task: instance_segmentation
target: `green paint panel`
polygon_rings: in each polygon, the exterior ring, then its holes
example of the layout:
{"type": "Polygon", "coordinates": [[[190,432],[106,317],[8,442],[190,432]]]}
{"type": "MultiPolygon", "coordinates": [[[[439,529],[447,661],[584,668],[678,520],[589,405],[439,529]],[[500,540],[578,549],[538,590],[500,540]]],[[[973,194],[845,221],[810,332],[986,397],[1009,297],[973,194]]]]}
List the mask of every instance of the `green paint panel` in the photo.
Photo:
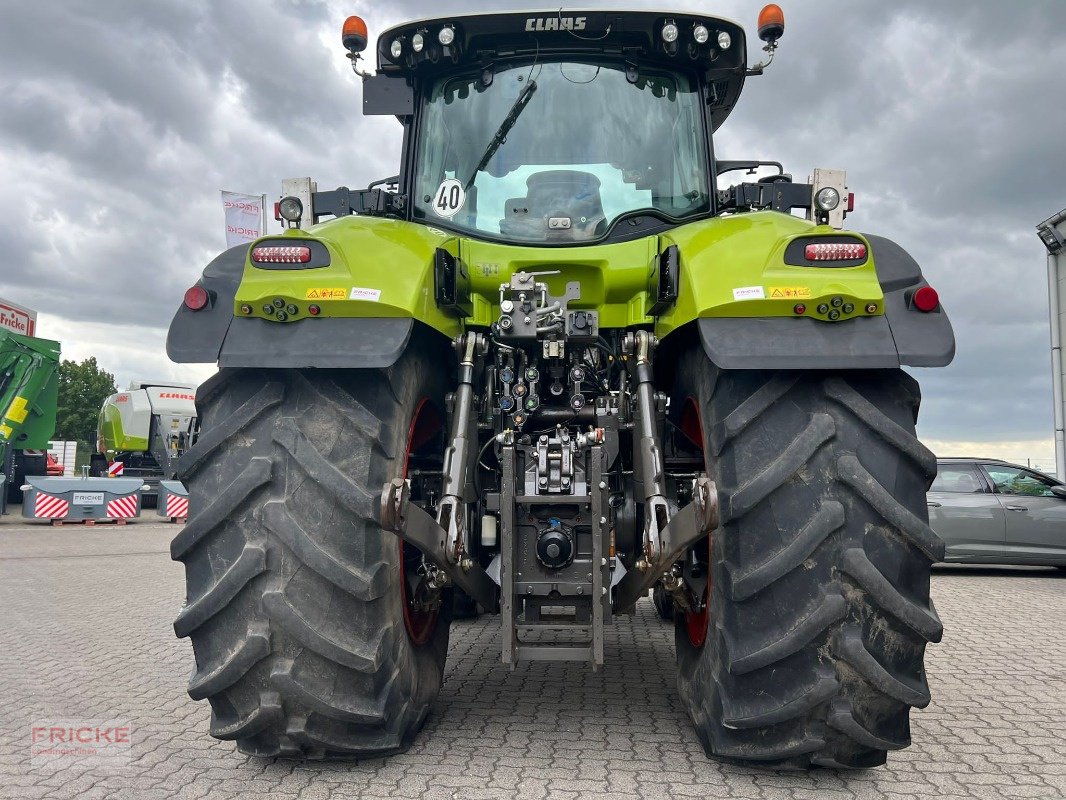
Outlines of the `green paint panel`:
{"type": "Polygon", "coordinates": [[[658,319],[655,332],[661,337],[698,317],[765,317],[794,316],[793,307],[800,302],[808,308],[805,315],[827,320],[829,315],[816,312],[820,303],[829,305],[835,296],[855,307],[850,317],[868,315],[865,309],[868,304],[876,305],[874,315],[883,314],[883,296],[876,274],[873,256],[862,266],[845,268],[789,266],[783,262],[787,243],[800,236],[839,235],[844,232],[775,211],[761,211],[713,218],[674,229],[661,237],[663,249],[676,243],[680,252],[680,281],[678,302],[658,319]],[[762,299],[735,299],[735,289],[742,295],[763,295],[762,299]]]}
{"type": "Polygon", "coordinates": [[[58,366],[60,355],[60,344],[55,341],[31,337],[0,330],[0,450],[9,444],[19,449],[47,449],[48,443],[54,435],[58,397],[58,366]]]}
{"type": "Polygon", "coordinates": [[[434,252],[439,246],[456,255],[459,248],[456,237],[437,229],[401,221],[361,216],[350,216],[332,220],[312,227],[309,231],[290,230],[281,236],[267,237],[273,240],[313,238],[324,243],[330,252],[330,267],[311,269],[259,269],[247,261],[242,281],[235,296],[234,315],[243,316],[241,306],[246,304],[252,307],[252,317],[276,319],[262,308],[277,298],[297,307],[298,313],[288,318],[287,322],[297,322],[308,317],[308,306],[316,303],[322,310],[320,317],[414,317],[450,336],[458,335],[463,330],[459,318],[441,310],[435,304],[433,289],[434,252]]]}
{"type": "Polygon", "coordinates": [[[470,324],[486,326],[497,318],[501,283],[508,283],[515,272],[559,272],[540,278],[555,296],[563,295],[567,283],[575,281],[581,283],[582,297],[569,307],[600,310],[600,328],[620,328],[651,321],[645,314],[649,276],[658,252],[657,236],[608,245],[573,247],[531,247],[507,245],[464,239],[460,245],[460,254],[470,273],[475,308],[470,324]]]}
{"type": "Polygon", "coordinates": [[[314,226],[308,231],[291,230],[269,239],[317,239],[325,244],[331,254],[331,266],[317,269],[260,269],[247,262],[233,313],[281,322],[272,303],[280,298],[286,311],[285,325],[309,320],[308,305],[320,306],[320,317],[413,317],[451,337],[460,333],[465,325],[487,326],[496,319],[500,285],[518,271],[558,273],[543,277],[553,295],[562,295],[568,282],[580,282],[583,296],[572,307],[599,310],[602,328],[621,328],[654,322],[646,315],[656,287],[658,254],[675,244],[680,252],[679,296],[676,304],[654,321],[660,338],[699,317],[764,317],[793,316],[796,303],[806,305],[805,315],[828,321],[828,314],[817,310],[822,303],[832,309],[832,299],[855,308],[841,319],[884,312],[872,254],[864,266],[843,268],[787,266],[782,258],[790,241],[799,236],[841,235],[840,231],[779,212],[763,211],[704,219],[655,236],[614,244],[561,247],[515,246],[459,237],[426,225],[371,217],[349,216],[314,226]],[[437,307],[434,298],[434,253],[439,247],[457,257],[469,280],[473,313],[465,319],[437,307]]]}
{"type": "Polygon", "coordinates": [[[149,450],[148,438],[129,435],[125,434],[120,411],[117,406],[110,402],[105,402],[100,413],[98,429],[99,440],[98,445],[99,452],[111,455],[117,452],[144,452],[149,450]]]}

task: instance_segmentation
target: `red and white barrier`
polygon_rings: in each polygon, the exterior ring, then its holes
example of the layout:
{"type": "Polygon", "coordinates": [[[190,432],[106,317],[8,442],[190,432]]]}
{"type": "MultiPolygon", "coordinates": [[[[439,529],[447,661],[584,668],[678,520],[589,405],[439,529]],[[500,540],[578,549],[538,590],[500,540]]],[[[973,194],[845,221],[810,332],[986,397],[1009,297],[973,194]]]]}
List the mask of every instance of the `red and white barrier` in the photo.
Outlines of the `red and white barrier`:
{"type": "Polygon", "coordinates": [[[35,499],[33,517],[41,519],[58,519],[65,518],[69,512],[69,503],[64,499],[50,495],[38,493],[35,499]]]}
{"type": "Polygon", "coordinates": [[[172,494],[168,496],[166,506],[166,516],[172,518],[187,518],[189,503],[188,498],[172,494]]]}
{"type": "Polygon", "coordinates": [[[107,517],[113,519],[130,519],[138,517],[138,500],[136,496],[127,496],[114,499],[107,503],[106,512],[107,517]]]}

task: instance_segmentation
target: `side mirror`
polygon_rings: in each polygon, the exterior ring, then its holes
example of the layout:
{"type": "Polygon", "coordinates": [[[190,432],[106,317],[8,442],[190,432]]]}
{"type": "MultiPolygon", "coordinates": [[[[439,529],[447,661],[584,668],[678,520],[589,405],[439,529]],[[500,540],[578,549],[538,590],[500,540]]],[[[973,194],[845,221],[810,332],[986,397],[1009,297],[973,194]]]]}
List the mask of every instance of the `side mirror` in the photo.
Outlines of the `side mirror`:
{"type": "Polygon", "coordinates": [[[1056,485],[1049,488],[1054,496],[1062,499],[1066,499],[1066,486],[1062,485],[1056,485]]]}

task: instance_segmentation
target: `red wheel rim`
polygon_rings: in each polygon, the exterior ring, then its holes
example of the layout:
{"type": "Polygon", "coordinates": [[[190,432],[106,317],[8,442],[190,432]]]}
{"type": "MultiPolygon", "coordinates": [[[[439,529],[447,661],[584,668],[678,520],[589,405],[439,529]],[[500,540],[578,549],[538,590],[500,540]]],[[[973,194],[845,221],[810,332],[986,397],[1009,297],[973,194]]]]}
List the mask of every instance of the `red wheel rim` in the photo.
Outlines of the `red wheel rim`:
{"type": "MultiPolygon", "coordinates": [[[[700,612],[684,612],[684,625],[690,644],[697,649],[703,646],[707,637],[710,619],[710,606],[713,581],[712,558],[712,534],[708,532],[707,541],[708,553],[706,583],[703,606],[700,612]]],[[[690,396],[686,401],[681,414],[679,427],[683,435],[702,453],[704,449],[703,427],[699,406],[695,398],[690,396]]]]}
{"type": "MultiPolygon", "coordinates": [[[[399,544],[399,563],[401,590],[401,601],[406,632],[414,645],[422,645],[430,638],[435,629],[440,610],[424,610],[415,608],[408,579],[411,570],[416,569],[421,562],[421,552],[415,547],[400,539],[399,544]]],[[[435,407],[423,397],[418,403],[410,424],[403,465],[403,477],[407,478],[411,454],[432,440],[441,426],[440,416],[435,407]]]]}

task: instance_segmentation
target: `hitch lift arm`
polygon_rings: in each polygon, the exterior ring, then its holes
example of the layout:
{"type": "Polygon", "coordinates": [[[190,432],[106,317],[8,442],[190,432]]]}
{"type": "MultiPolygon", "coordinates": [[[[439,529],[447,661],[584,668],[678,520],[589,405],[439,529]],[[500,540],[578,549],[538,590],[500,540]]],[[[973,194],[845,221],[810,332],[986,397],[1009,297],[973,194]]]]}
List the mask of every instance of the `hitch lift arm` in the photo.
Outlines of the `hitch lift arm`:
{"type": "Polygon", "coordinates": [[[442,493],[435,519],[410,500],[409,482],[399,477],[384,485],[381,502],[381,526],[397,534],[420,549],[426,558],[487,611],[496,611],[498,602],[496,585],[481,566],[469,557],[469,536],[466,503],[477,445],[475,404],[473,383],[477,358],[485,353],[487,341],[482,334],[467,333],[455,340],[460,357],[458,386],[455,393],[449,440],[445,450],[442,493]]]}
{"type": "Polygon", "coordinates": [[[613,599],[614,611],[619,613],[629,608],[699,539],[718,524],[718,501],[716,487],[708,477],[702,475],[693,482],[692,502],[672,516],[667,502],[662,451],[656,426],[656,401],[652,381],[651,354],[656,343],[653,335],[645,331],[638,331],[627,338],[626,348],[635,358],[636,395],[637,404],[635,440],[635,456],[644,490],[645,525],[642,557],[637,562],[637,568],[628,572],[616,586],[613,599]]]}

